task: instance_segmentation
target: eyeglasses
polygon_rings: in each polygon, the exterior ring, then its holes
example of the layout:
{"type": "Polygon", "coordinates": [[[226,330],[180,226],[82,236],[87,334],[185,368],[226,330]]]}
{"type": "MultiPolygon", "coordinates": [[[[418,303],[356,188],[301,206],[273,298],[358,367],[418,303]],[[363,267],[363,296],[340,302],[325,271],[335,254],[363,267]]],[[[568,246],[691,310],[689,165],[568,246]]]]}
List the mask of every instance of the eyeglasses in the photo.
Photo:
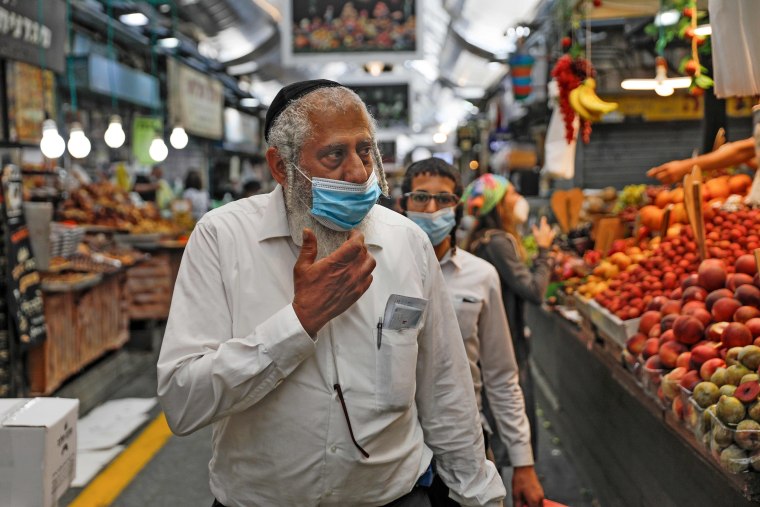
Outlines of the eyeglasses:
{"type": "Polygon", "coordinates": [[[431,194],[427,192],[409,192],[404,194],[404,197],[410,198],[415,205],[426,206],[429,202],[431,198],[435,200],[438,205],[444,207],[449,207],[454,206],[459,202],[460,197],[452,193],[445,193],[431,194]]]}

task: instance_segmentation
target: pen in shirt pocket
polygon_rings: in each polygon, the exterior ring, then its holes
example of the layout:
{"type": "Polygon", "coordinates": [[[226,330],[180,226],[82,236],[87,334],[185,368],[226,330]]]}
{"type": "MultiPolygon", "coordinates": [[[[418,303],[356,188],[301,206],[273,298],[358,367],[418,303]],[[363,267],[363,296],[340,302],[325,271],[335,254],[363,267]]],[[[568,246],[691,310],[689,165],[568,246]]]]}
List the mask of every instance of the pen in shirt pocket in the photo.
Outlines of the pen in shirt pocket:
{"type": "Polygon", "coordinates": [[[383,319],[384,318],[380,317],[377,324],[377,349],[379,350],[381,346],[382,338],[383,323],[383,319]]]}

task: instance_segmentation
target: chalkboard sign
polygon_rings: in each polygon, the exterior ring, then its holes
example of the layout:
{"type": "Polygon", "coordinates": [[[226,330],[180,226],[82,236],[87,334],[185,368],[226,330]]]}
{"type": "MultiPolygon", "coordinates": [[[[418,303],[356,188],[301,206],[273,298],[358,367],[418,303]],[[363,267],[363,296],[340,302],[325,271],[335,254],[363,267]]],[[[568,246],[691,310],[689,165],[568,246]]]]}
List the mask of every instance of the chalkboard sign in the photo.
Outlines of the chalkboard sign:
{"type": "Polygon", "coordinates": [[[21,172],[18,166],[9,164],[4,167],[2,173],[2,216],[6,225],[6,249],[7,293],[9,313],[16,329],[22,351],[45,341],[46,333],[40,277],[31,247],[28,228],[25,221],[23,206],[23,194],[21,172]]]}

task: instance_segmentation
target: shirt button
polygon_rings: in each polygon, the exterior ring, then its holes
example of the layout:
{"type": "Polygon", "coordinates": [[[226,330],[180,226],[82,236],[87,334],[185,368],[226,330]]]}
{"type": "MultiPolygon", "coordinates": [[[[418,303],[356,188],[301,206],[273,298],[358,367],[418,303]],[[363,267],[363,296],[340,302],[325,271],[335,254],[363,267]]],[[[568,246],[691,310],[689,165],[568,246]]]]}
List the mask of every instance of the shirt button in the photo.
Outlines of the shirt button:
{"type": "Polygon", "coordinates": [[[332,453],[335,453],[337,450],[337,446],[332,446],[331,449],[330,449],[332,453]]]}

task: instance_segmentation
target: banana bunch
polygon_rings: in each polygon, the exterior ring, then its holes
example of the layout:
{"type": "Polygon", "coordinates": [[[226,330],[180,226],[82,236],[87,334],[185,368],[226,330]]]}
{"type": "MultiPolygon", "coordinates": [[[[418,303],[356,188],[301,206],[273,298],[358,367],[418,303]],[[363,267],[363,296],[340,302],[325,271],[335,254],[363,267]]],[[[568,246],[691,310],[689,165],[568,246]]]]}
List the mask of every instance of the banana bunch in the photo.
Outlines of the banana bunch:
{"type": "Polygon", "coordinates": [[[592,78],[587,78],[583,83],[576,88],[570,91],[568,99],[571,106],[578,114],[583,119],[593,121],[599,120],[601,116],[617,109],[618,104],[604,101],[598,97],[595,90],[596,86],[596,81],[592,78]]]}

